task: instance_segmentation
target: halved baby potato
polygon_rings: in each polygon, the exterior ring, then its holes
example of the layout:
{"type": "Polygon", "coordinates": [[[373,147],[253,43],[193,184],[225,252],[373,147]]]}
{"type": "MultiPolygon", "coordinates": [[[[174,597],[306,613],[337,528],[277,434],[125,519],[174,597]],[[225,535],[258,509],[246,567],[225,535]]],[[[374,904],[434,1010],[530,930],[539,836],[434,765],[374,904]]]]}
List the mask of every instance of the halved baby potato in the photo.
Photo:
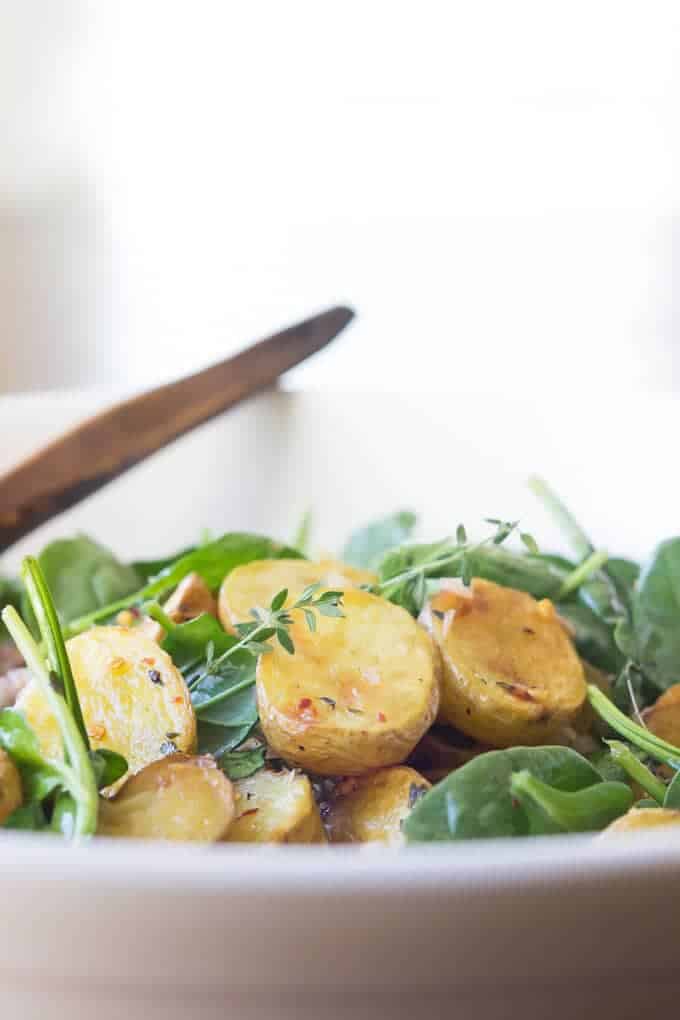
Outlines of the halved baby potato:
{"type": "Polygon", "coordinates": [[[0,827],[12,813],[21,806],[23,797],[20,773],[12,760],[4,750],[0,748],[0,827]]]}
{"type": "MultiPolygon", "coordinates": [[[[196,747],[196,719],[186,684],[170,658],[152,639],[136,630],[114,626],[96,627],[69,640],[67,649],[88,732],[93,749],[106,748],[122,754],[128,762],[130,772],[135,773],[171,750],[191,753],[196,747]]],[[[15,707],[22,711],[39,738],[43,753],[53,761],[64,757],[58,727],[43,696],[32,681],[20,694],[15,707]]]]}
{"type": "Polygon", "coordinates": [[[175,754],[147,766],[129,779],[113,799],[100,801],[99,818],[97,834],[101,836],[188,842],[215,842],[224,838],[234,818],[235,800],[232,784],[209,756],[193,757],[175,754]]]}
{"type": "Polygon", "coordinates": [[[262,769],[253,775],[235,782],[236,796],[236,817],[226,836],[226,842],[319,844],[327,841],[309,778],[296,771],[275,772],[267,769],[262,769]]]}
{"type": "Polygon", "coordinates": [[[431,631],[442,652],[443,672],[440,718],[478,740],[499,748],[520,744],[537,745],[547,742],[566,724],[574,720],[582,708],[586,694],[583,666],[550,601],[536,601],[530,595],[480,579],[474,579],[468,591],[443,590],[433,597],[421,619],[431,631]]]}
{"type": "Polygon", "coordinates": [[[316,631],[309,631],[301,612],[295,611],[291,634],[296,648],[293,656],[277,645],[259,659],[257,671],[257,699],[262,729],[271,748],[287,761],[318,775],[356,775],[403,762],[435,719],[439,700],[438,661],[429,635],[403,609],[359,589],[347,589],[344,594],[341,618],[318,617],[316,631]]]}
{"type": "Polygon", "coordinates": [[[403,842],[402,824],[419,799],[430,789],[431,784],[417,771],[405,765],[381,769],[369,775],[345,780],[337,789],[325,824],[332,843],[376,842],[392,845],[399,845],[403,842]]]}
{"type": "Polygon", "coordinates": [[[601,833],[605,836],[614,833],[622,833],[680,825],[680,811],[662,808],[653,808],[633,808],[612,823],[601,833]]]}
{"type": "Polygon", "coordinates": [[[680,748],[680,684],[674,684],[657,699],[655,703],[643,712],[643,719],[650,731],[660,738],[680,748]]]}
{"type": "Polygon", "coordinates": [[[219,618],[225,630],[233,630],[234,624],[250,620],[250,609],[257,607],[267,608],[278,591],[287,589],[290,594],[286,604],[291,605],[304,589],[313,584],[319,583],[328,589],[338,589],[353,588],[365,583],[373,583],[376,575],[332,560],[314,562],[298,559],[265,559],[251,562],[236,568],[228,574],[223,582],[219,595],[219,618]]]}

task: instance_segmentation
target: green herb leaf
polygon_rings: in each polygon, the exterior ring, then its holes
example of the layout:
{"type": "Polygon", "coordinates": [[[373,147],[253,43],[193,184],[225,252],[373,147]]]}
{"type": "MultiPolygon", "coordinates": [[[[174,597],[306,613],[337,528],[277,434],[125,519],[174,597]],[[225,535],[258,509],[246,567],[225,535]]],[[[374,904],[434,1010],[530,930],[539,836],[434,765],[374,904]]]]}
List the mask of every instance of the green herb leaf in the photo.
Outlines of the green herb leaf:
{"type": "Polygon", "coordinates": [[[111,551],[84,535],[69,539],[58,540],[48,545],[40,554],[38,561],[53,600],[60,621],[63,625],[76,618],[122,598],[139,588],[142,580],[135,568],[120,563],[111,551]]]}
{"type": "Polygon", "coordinates": [[[633,793],[626,784],[615,782],[601,782],[575,792],[566,792],[558,790],[536,778],[526,769],[512,775],[510,786],[511,792],[528,813],[536,808],[544,814],[549,823],[564,832],[577,832],[598,831],[604,828],[627,811],[633,804],[633,793]]]}
{"type": "Polygon", "coordinates": [[[680,810],[680,771],[677,772],[669,786],[667,788],[665,798],[663,803],[663,807],[675,810],[680,810]]]}
{"type": "Polygon", "coordinates": [[[417,522],[416,515],[410,511],[400,511],[370,523],[353,533],[343,549],[341,557],[344,562],[359,567],[370,569],[375,568],[388,551],[406,542],[412,535],[417,522]]]}
{"type": "Polygon", "coordinates": [[[248,777],[263,768],[265,763],[266,747],[262,745],[257,747],[225,752],[218,757],[218,765],[230,779],[236,780],[248,777]]]}
{"type": "Polygon", "coordinates": [[[128,763],[124,757],[116,752],[106,749],[100,749],[90,752],[90,758],[99,790],[109,787],[123,777],[128,772],[128,763]]]}
{"type": "Polygon", "coordinates": [[[659,690],[664,690],[680,680],[680,538],[672,538],[660,544],[649,563],[642,572],[637,589],[633,597],[632,614],[633,636],[636,662],[641,666],[645,674],[659,690]]]}
{"type": "Polygon", "coordinates": [[[530,775],[558,791],[573,793],[603,783],[599,773],[586,759],[569,748],[557,747],[520,747],[488,752],[478,756],[453,772],[420,800],[404,823],[404,832],[409,843],[542,834],[561,831],[561,826],[532,803],[519,803],[512,791],[513,774],[526,770],[530,775]]]}

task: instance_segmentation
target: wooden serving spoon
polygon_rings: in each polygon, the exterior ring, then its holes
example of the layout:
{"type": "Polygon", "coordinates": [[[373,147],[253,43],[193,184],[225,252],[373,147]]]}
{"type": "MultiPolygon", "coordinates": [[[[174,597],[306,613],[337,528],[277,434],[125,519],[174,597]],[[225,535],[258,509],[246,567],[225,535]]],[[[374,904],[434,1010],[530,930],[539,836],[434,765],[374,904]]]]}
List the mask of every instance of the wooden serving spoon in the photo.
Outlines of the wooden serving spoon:
{"type": "Polygon", "coordinates": [[[0,477],[0,554],[39,525],[84,499],[132,467],[188,432],[272,384],[278,377],[328,344],[355,316],[350,308],[337,306],[259,342],[234,356],[181,380],[164,385],[118,404],[90,418],[48,445],[0,477]]]}

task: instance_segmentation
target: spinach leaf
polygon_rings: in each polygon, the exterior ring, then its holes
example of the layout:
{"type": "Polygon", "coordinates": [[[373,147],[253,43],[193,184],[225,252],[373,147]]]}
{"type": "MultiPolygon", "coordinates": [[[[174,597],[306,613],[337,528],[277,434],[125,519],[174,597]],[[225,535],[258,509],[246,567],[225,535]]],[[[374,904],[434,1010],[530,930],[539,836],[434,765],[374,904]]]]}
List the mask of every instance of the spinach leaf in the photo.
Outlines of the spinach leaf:
{"type": "Polygon", "coordinates": [[[658,689],[663,690],[680,681],[680,537],[667,540],[659,545],[649,563],[643,570],[633,599],[632,618],[634,657],[646,675],[658,689]]]}
{"type": "Polygon", "coordinates": [[[341,555],[342,560],[349,564],[364,568],[375,568],[388,551],[404,543],[411,537],[417,521],[416,515],[410,511],[400,511],[370,523],[352,534],[346,544],[341,555]]]}
{"type": "Polygon", "coordinates": [[[134,568],[120,563],[110,551],[84,534],[71,539],[57,540],[46,547],[37,558],[52,596],[60,621],[64,623],[108,604],[128,595],[141,585],[140,577],[134,568]]]}
{"type": "Polygon", "coordinates": [[[253,725],[241,725],[229,726],[217,725],[199,720],[198,725],[198,748],[200,754],[211,754],[218,758],[224,754],[237,748],[251,736],[253,725]]]}
{"type": "Polygon", "coordinates": [[[148,582],[179,560],[191,554],[196,550],[197,546],[190,546],[184,548],[173,555],[162,557],[154,560],[134,561],[131,565],[139,579],[137,587],[148,582]]]}
{"type": "Polygon", "coordinates": [[[680,810],[680,771],[675,773],[675,775],[667,789],[663,805],[664,807],[676,810],[680,810]]]}
{"type": "Polygon", "coordinates": [[[629,810],[633,802],[633,793],[628,785],[618,782],[602,782],[574,792],[560,791],[536,778],[526,769],[512,775],[511,792],[528,813],[536,809],[543,814],[545,822],[563,832],[584,832],[601,830],[629,810]]]}
{"type": "Polygon", "coordinates": [[[626,661],[615,640],[613,629],[581,599],[579,594],[557,604],[558,613],[572,626],[574,634],[574,642],[581,656],[588,662],[607,673],[618,673],[626,661]]]}
{"type": "Polygon", "coordinates": [[[237,643],[237,638],[225,632],[217,620],[208,614],[203,614],[195,619],[183,624],[176,624],[166,621],[169,626],[161,645],[183,675],[191,692],[191,698],[197,715],[199,752],[219,754],[236,747],[247,738],[258,719],[255,695],[255,674],[257,659],[253,653],[245,649],[238,650],[226,661],[214,667],[213,662],[237,643]]]}
{"type": "Polygon", "coordinates": [[[218,759],[218,764],[228,777],[233,780],[245,778],[253,774],[263,768],[265,763],[266,749],[264,745],[251,748],[245,748],[241,750],[224,752],[218,759]]]}
{"type": "MultiPolygon", "coordinates": [[[[12,606],[19,612],[21,608],[23,593],[23,589],[20,581],[13,579],[0,578],[0,610],[8,606],[12,606]]],[[[0,643],[9,640],[9,633],[0,619],[0,643]]]]}
{"type": "Polygon", "coordinates": [[[110,786],[116,782],[128,772],[128,764],[125,758],[116,752],[106,749],[99,749],[88,753],[94,770],[98,789],[100,790],[110,786]]]}
{"type": "Polygon", "coordinates": [[[176,587],[189,573],[196,572],[201,576],[209,588],[216,589],[227,574],[237,566],[259,559],[274,558],[301,558],[299,552],[265,537],[244,533],[229,533],[214,541],[198,547],[186,555],[166,566],[157,574],[151,577],[141,589],[85,615],[72,620],[66,629],[69,636],[86,630],[101,620],[108,619],[120,611],[136,604],[162,596],[176,587]]]}
{"type": "Polygon", "coordinates": [[[512,775],[524,771],[558,791],[574,793],[602,782],[602,778],[594,767],[578,753],[566,747],[520,747],[490,752],[480,755],[453,772],[424,796],[417,804],[404,823],[404,833],[409,843],[542,834],[561,831],[560,826],[532,802],[520,803],[512,792],[512,775]]]}

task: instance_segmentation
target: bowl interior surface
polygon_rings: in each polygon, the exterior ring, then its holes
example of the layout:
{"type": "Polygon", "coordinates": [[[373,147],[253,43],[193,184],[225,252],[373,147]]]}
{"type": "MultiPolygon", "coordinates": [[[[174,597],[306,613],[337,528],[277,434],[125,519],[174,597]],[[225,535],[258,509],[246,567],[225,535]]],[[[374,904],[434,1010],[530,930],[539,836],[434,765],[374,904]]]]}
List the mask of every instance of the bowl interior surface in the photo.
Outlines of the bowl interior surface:
{"type": "MultiPolygon", "coordinates": [[[[403,1016],[394,1000],[398,988],[459,984],[469,989],[465,1009],[473,1008],[492,971],[500,997],[537,1016],[536,967],[540,960],[541,981],[562,982],[565,1003],[570,980],[599,980],[618,971],[621,959],[635,953],[639,976],[665,973],[675,955],[680,919],[666,890],[680,879],[680,840],[669,832],[602,842],[586,837],[469,844],[392,853],[371,848],[190,849],[108,844],[81,849],[21,836],[0,839],[0,899],[14,922],[1,965],[21,1016],[79,1016],[99,988],[101,1017],[128,986],[137,1009],[163,986],[164,1017],[186,1016],[184,995],[191,994],[197,1016],[210,1018],[230,988],[298,988],[290,1013],[266,1003],[252,1016],[303,1016],[302,987],[309,993],[310,1015],[318,1015],[320,990],[357,988],[361,1002],[336,996],[326,1016],[364,1015],[383,1015],[364,988],[390,987],[391,1016],[403,1016]],[[195,997],[198,987],[206,997],[205,1009],[195,997]]],[[[351,529],[393,509],[412,508],[421,515],[420,535],[432,538],[452,533],[461,520],[472,534],[484,533],[483,517],[518,518],[544,548],[565,549],[564,540],[525,486],[528,473],[543,474],[560,493],[599,545],[621,554],[643,557],[676,529],[677,481],[665,458],[680,419],[676,400],[637,401],[624,418],[613,400],[588,409],[559,391],[531,401],[466,392],[416,394],[273,391],[195,432],[19,544],[0,562],[0,572],[15,569],[21,555],[55,537],[85,530],[125,558],[150,557],[190,543],[203,531],[254,530],[290,540],[305,510],[313,510],[313,546],[337,553],[351,529]]],[[[0,398],[0,471],[111,399],[100,392],[0,398]]]]}

